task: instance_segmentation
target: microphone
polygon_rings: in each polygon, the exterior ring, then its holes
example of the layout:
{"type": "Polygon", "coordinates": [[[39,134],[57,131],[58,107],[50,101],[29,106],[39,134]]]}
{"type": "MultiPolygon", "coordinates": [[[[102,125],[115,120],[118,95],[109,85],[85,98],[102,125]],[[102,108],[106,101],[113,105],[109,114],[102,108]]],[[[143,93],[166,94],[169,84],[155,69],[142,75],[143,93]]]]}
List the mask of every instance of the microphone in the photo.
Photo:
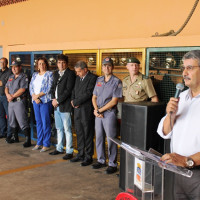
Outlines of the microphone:
{"type": "MultiPolygon", "coordinates": [[[[184,85],[182,83],[178,83],[176,86],[176,92],[174,96],[174,98],[178,98],[180,94],[184,88],[184,85]]],[[[170,111],[170,127],[172,131],[173,129],[173,125],[171,124],[173,124],[171,116],[172,116],[173,112],[174,111],[170,111]]]]}
{"type": "MultiPolygon", "coordinates": [[[[174,98],[178,98],[180,94],[184,88],[184,85],[182,83],[178,83],[176,86],[176,94],[175,92],[174,98]]],[[[172,110],[171,112],[170,110],[170,115],[173,114],[172,110]]]]}
{"type": "Polygon", "coordinates": [[[176,86],[176,92],[174,96],[174,98],[178,98],[180,94],[184,88],[184,85],[182,83],[178,83],[176,86]]]}

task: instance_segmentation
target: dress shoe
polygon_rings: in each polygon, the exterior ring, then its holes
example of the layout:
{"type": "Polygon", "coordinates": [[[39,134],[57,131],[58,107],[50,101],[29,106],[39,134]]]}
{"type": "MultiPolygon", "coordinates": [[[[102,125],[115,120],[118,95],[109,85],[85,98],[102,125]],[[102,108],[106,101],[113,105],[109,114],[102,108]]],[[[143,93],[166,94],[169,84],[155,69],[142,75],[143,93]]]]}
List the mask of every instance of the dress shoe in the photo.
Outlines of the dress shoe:
{"type": "Polygon", "coordinates": [[[73,156],[73,154],[67,154],[62,158],[65,160],[71,159],[73,156]]]}
{"type": "Polygon", "coordinates": [[[48,147],[44,147],[39,151],[41,152],[45,152],[51,149],[48,147]]]}
{"type": "Polygon", "coordinates": [[[56,150],[54,151],[49,153],[49,155],[54,155],[63,154],[65,152],[61,152],[56,150]]]}
{"type": "Polygon", "coordinates": [[[18,138],[10,137],[12,138],[8,137],[7,137],[5,141],[10,144],[15,143],[19,143],[19,139],[18,138]]]}
{"type": "Polygon", "coordinates": [[[93,170],[94,169],[98,169],[101,168],[106,167],[106,166],[105,162],[104,164],[98,162],[92,165],[93,170]]]}
{"type": "Polygon", "coordinates": [[[117,167],[108,166],[108,167],[105,172],[107,174],[112,174],[116,172],[117,171],[117,167]]]}
{"type": "Polygon", "coordinates": [[[83,161],[83,158],[78,156],[77,156],[73,158],[69,161],[72,162],[78,162],[83,161]]]}
{"type": "MultiPolygon", "coordinates": [[[[25,141],[23,145],[25,148],[32,146],[31,145],[31,141],[30,128],[27,128],[23,130],[24,136],[25,134],[25,141]]],[[[16,137],[18,137],[18,134],[16,134],[16,137]]],[[[18,129],[17,130],[18,132],[18,129]]]]}
{"type": "Polygon", "coordinates": [[[85,160],[79,165],[83,166],[87,166],[91,164],[92,164],[93,160],[91,159],[89,160],[85,160]]]}
{"type": "Polygon", "coordinates": [[[35,147],[31,150],[38,150],[42,148],[43,147],[39,145],[35,145],[35,147]]]}

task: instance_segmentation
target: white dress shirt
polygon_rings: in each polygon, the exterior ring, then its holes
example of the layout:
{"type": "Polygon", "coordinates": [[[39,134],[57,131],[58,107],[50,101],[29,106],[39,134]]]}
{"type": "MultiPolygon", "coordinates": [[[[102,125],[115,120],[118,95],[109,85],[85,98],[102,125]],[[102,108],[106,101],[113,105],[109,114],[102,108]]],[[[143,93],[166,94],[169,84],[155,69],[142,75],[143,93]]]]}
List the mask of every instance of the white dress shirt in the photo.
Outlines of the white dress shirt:
{"type": "Polygon", "coordinates": [[[194,154],[198,152],[200,152],[200,93],[197,97],[192,97],[190,89],[188,89],[180,94],[180,97],[178,105],[178,111],[176,115],[176,120],[172,130],[169,134],[165,136],[163,133],[163,123],[166,116],[162,118],[159,124],[157,131],[160,136],[165,139],[171,138],[171,152],[174,152],[183,156],[189,156],[194,154]]]}
{"type": "Polygon", "coordinates": [[[42,82],[45,74],[41,75],[38,74],[40,73],[38,73],[33,83],[34,91],[34,92],[36,95],[39,94],[42,86],[42,82]]]}
{"type": "MultiPolygon", "coordinates": [[[[65,72],[65,70],[61,71],[58,71],[58,73],[60,76],[58,80],[59,82],[60,80],[64,74],[65,72]]],[[[57,89],[58,85],[56,86],[55,95],[56,100],[58,97],[57,93],[57,89]]]]}

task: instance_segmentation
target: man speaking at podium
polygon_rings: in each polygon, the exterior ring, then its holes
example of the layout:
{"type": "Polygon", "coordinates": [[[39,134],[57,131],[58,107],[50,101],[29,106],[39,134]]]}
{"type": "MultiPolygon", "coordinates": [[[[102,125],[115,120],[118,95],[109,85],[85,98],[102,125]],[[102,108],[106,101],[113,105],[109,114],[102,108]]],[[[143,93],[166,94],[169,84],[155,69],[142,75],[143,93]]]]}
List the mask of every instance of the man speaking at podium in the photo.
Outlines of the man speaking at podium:
{"type": "Polygon", "coordinates": [[[193,176],[190,178],[185,177],[180,175],[176,175],[174,187],[175,187],[174,198],[183,200],[184,199],[191,199],[195,200],[200,199],[200,50],[194,50],[187,53],[183,56],[183,73],[182,73],[185,84],[189,89],[185,91],[180,94],[180,98],[176,98],[172,97],[167,105],[166,112],[166,116],[162,118],[160,122],[158,127],[158,131],[159,135],[165,139],[171,138],[171,153],[166,154],[161,157],[161,160],[167,163],[171,163],[175,165],[188,168],[193,171],[193,176]]]}

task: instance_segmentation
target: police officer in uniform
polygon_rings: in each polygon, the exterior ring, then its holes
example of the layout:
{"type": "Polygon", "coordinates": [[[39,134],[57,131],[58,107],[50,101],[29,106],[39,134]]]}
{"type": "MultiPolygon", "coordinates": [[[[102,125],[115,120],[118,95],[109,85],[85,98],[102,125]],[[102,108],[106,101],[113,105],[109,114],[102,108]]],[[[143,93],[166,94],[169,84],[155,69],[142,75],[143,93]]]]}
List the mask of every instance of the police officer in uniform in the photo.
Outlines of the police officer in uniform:
{"type": "MultiPolygon", "coordinates": [[[[116,113],[117,109],[116,106],[118,102],[118,98],[122,98],[122,84],[120,80],[112,74],[113,69],[114,67],[112,59],[107,57],[103,61],[102,70],[105,76],[98,77],[96,83],[93,93],[92,102],[93,102],[95,119],[96,142],[97,158],[98,158],[97,163],[93,164],[92,167],[94,169],[98,169],[106,166],[105,149],[105,137],[104,135],[108,136],[112,138],[116,137],[117,133],[117,122],[116,113]],[[105,135],[104,133],[105,130],[105,135]]],[[[117,145],[108,139],[107,138],[108,144],[108,156],[109,162],[106,171],[107,174],[111,174],[117,171],[117,145]]]]}
{"type": "Polygon", "coordinates": [[[28,85],[28,80],[27,75],[22,72],[22,67],[20,62],[14,61],[13,61],[11,67],[12,65],[12,71],[13,73],[9,78],[6,84],[5,88],[5,92],[7,99],[9,103],[8,105],[9,121],[12,133],[12,137],[7,137],[6,141],[9,143],[19,142],[18,135],[18,123],[25,136],[26,136],[26,140],[24,144],[22,145],[25,147],[31,147],[30,129],[28,121],[28,119],[26,107],[26,101],[28,85]]]}
{"type": "Polygon", "coordinates": [[[140,61],[136,58],[132,57],[127,59],[127,64],[126,66],[129,71],[129,76],[125,77],[122,83],[123,83],[123,90],[124,102],[137,102],[149,100],[147,99],[150,98],[152,102],[158,102],[158,98],[154,88],[151,80],[149,77],[145,76],[139,72],[140,65],[140,61]]]}

